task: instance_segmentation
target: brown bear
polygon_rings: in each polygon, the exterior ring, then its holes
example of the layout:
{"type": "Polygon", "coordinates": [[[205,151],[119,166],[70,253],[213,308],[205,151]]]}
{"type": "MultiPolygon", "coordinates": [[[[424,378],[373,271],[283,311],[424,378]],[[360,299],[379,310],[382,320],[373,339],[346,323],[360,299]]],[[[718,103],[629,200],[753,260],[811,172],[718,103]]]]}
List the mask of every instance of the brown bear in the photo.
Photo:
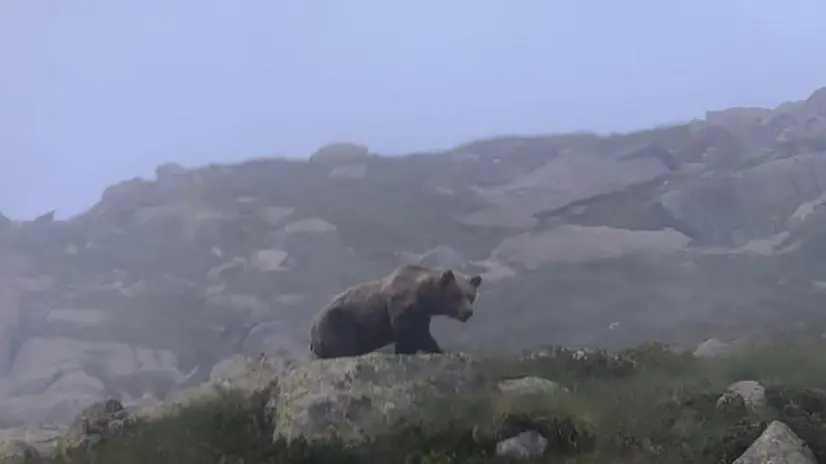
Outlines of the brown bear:
{"type": "Polygon", "coordinates": [[[443,271],[415,264],[407,264],[399,267],[384,278],[352,286],[333,298],[332,302],[315,316],[311,324],[309,350],[316,357],[320,359],[363,355],[395,343],[395,354],[413,354],[420,351],[428,353],[442,353],[441,349],[430,331],[431,316],[446,316],[465,323],[473,314],[473,307],[482,278],[478,275],[468,276],[460,272],[448,269],[443,271]]]}

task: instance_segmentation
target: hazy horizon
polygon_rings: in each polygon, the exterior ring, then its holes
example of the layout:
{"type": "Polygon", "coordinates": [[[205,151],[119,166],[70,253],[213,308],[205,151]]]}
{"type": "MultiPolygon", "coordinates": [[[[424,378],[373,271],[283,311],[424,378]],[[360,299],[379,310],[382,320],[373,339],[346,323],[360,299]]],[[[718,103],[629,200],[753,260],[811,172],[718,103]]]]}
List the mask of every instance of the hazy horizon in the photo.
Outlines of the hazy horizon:
{"type": "Polygon", "coordinates": [[[58,217],[68,217],[95,203],[106,186],[135,176],[150,177],[156,166],[167,161],[192,166],[264,156],[305,157],[324,144],[336,141],[357,141],[384,155],[447,148],[470,140],[496,136],[567,132],[572,130],[625,131],[700,118],[707,111],[736,106],[776,106],[785,101],[803,99],[826,83],[826,64],[813,58],[826,55],[826,4],[809,0],[780,3],[763,0],[672,4],[642,0],[621,3],[465,0],[443,3],[390,4],[364,0],[341,2],[176,0],[38,2],[13,0],[0,4],[0,55],[7,70],[0,78],[0,212],[14,218],[30,218],[56,208],[58,217]]]}

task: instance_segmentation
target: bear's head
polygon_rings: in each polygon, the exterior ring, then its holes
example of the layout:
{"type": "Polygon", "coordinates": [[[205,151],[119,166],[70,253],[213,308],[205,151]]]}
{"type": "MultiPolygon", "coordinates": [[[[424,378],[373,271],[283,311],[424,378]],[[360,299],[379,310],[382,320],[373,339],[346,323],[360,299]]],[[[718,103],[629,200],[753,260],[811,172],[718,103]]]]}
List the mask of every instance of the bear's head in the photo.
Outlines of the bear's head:
{"type": "Polygon", "coordinates": [[[436,280],[435,286],[436,300],[433,306],[433,315],[444,315],[460,321],[465,322],[473,316],[473,305],[477,297],[477,291],[483,281],[481,275],[468,276],[452,270],[445,270],[436,280]]]}

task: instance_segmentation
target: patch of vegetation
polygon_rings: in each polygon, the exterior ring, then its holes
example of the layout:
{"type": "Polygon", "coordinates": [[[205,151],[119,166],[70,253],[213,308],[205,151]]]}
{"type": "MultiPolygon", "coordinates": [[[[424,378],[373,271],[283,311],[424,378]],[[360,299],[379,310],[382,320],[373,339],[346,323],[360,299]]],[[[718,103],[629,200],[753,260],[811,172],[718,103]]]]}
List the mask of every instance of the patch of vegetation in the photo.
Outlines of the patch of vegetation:
{"type": "Polygon", "coordinates": [[[99,446],[93,455],[77,456],[63,463],[155,463],[159,464],[354,463],[386,462],[436,464],[508,462],[494,456],[496,441],[531,427],[550,439],[544,458],[529,462],[560,462],[576,464],[629,462],[642,463],[729,463],[746,450],[771,420],[781,420],[810,445],[820,462],[826,462],[826,353],[822,339],[818,344],[774,346],[722,359],[699,359],[654,343],[618,352],[583,352],[553,347],[541,355],[484,359],[491,374],[501,378],[529,376],[548,378],[566,387],[555,392],[522,397],[493,394],[436,405],[392,426],[390,434],[357,447],[346,447],[336,440],[320,443],[272,441],[273,429],[265,413],[266,397],[247,398],[231,393],[212,403],[185,410],[181,415],[149,424],[136,424],[116,440],[99,446]],[[765,408],[717,407],[717,399],[730,383],[741,380],[757,380],[767,388],[765,408]]]}

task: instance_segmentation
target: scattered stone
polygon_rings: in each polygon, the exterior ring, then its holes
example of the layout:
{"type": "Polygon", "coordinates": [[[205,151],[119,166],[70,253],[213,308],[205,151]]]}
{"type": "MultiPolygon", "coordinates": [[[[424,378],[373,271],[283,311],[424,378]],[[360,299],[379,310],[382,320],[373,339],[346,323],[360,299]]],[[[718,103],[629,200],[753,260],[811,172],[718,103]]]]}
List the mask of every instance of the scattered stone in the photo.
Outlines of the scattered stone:
{"type": "Polygon", "coordinates": [[[533,376],[528,376],[519,378],[502,380],[497,385],[502,392],[508,394],[526,395],[543,394],[551,394],[563,391],[568,391],[565,387],[551,380],[533,376]]]}
{"type": "Polygon", "coordinates": [[[69,428],[68,433],[60,441],[59,448],[61,453],[69,453],[82,450],[89,451],[99,444],[117,437],[123,429],[133,418],[120,401],[111,398],[104,401],[99,401],[83,409],[76,417],[69,428]]]}
{"type": "Polygon", "coordinates": [[[514,437],[509,438],[496,444],[496,452],[497,456],[515,459],[526,459],[537,458],[542,456],[548,444],[548,440],[543,437],[536,431],[525,431],[514,437]]]}

